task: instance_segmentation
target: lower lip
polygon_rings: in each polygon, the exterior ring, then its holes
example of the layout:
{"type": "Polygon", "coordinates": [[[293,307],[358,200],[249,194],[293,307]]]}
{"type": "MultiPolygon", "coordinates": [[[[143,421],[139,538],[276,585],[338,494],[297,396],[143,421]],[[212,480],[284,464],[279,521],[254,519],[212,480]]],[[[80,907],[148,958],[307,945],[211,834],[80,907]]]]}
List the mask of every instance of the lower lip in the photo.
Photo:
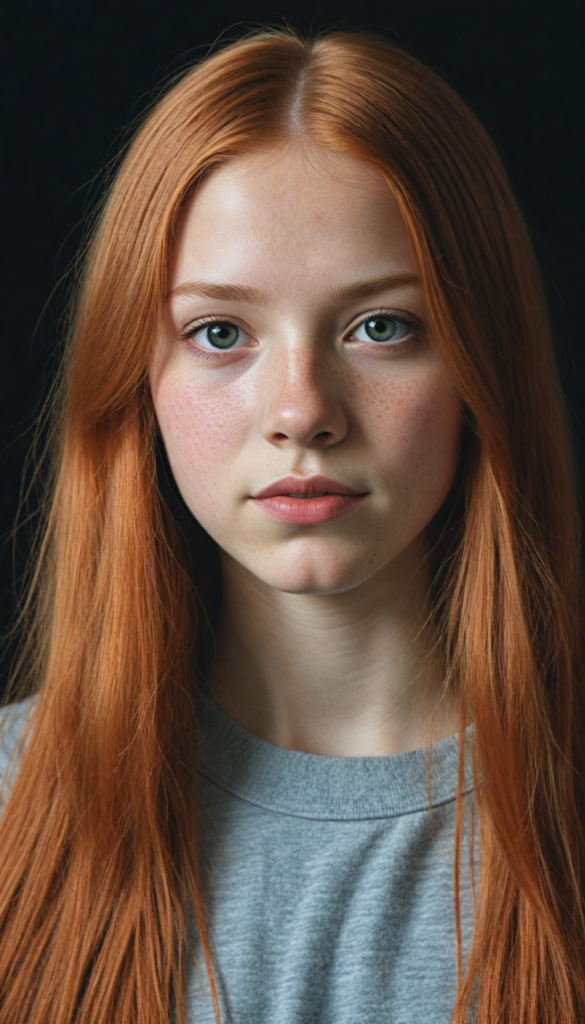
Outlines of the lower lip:
{"type": "Polygon", "coordinates": [[[336,494],[331,494],[326,496],[311,498],[297,498],[285,495],[279,495],[262,499],[253,499],[267,514],[288,524],[307,525],[323,523],[336,519],[352,509],[365,498],[365,494],[352,495],[336,494]]]}

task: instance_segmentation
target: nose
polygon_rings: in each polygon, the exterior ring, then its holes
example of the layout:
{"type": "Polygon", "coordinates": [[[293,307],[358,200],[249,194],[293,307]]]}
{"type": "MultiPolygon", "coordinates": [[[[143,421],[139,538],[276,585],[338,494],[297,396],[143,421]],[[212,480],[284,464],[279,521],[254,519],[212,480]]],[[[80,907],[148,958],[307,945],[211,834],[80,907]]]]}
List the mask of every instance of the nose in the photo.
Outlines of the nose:
{"type": "Polygon", "coordinates": [[[291,445],[302,447],[330,447],[341,442],[348,434],[348,420],[344,406],[346,397],[339,375],[339,369],[331,366],[313,349],[303,349],[299,348],[280,353],[277,366],[272,365],[264,381],[266,392],[262,428],[264,436],[271,444],[280,447],[291,445]]]}

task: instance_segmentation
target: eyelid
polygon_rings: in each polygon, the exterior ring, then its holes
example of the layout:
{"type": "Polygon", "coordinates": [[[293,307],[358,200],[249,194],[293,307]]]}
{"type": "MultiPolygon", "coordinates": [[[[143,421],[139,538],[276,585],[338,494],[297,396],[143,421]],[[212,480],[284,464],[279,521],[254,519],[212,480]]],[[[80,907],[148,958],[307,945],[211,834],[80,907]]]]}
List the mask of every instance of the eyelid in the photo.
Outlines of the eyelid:
{"type": "Polygon", "coordinates": [[[232,315],[218,314],[208,314],[190,320],[180,332],[182,334],[190,334],[202,327],[214,323],[232,323],[248,333],[248,331],[238,317],[232,315]]]}
{"type": "MultiPolygon", "coordinates": [[[[202,328],[211,324],[221,323],[232,324],[237,327],[249,338],[253,341],[255,340],[248,328],[244,326],[238,317],[230,316],[219,314],[214,314],[201,317],[191,321],[178,333],[181,340],[193,340],[196,333],[202,328]]],[[[234,349],[228,349],[222,351],[234,351],[234,349]]],[[[217,351],[221,353],[222,350],[218,348],[217,351]]]]}
{"type": "MultiPolygon", "coordinates": [[[[379,316],[383,316],[395,319],[409,327],[414,332],[422,332],[424,328],[420,321],[412,315],[404,312],[385,308],[373,309],[362,315],[348,328],[344,335],[344,340],[348,340],[356,330],[369,320],[379,316]]],[[[388,343],[372,342],[372,344],[379,346],[388,343]]]]}

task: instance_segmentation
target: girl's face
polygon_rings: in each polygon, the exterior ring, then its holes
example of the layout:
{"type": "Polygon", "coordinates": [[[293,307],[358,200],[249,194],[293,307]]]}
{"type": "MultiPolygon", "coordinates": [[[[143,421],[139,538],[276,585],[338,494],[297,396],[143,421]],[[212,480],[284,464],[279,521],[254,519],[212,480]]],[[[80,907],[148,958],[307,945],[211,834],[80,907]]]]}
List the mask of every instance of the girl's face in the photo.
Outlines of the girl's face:
{"type": "Polygon", "coordinates": [[[332,593],[347,590],[386,570],[402,555],[419,560],[425,547],[426,527],[450,490],[458,459],[461,414],[426,328],[425,310],[405,225],[389,187],[377,173],[352,157],[282,148],[239,157],[208,176],[184,212],[177,235],[162,335],[151,364],[151,386],[157,417],[176,482],[191,512],[225,552],[270,587],[294,593],[332,593]]]}

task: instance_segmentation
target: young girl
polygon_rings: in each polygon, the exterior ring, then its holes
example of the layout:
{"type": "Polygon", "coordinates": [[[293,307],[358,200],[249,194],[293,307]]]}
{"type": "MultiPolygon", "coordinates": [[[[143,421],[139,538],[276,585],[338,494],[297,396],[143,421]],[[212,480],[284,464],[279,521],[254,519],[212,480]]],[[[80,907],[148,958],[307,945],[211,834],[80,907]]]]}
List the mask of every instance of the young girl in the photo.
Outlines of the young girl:
{"type": "Polygon", "coordinates": [[[340,33],[309,42],[289,32],[264,32],[227,47],[192,70],[157,105],[133,139],[103,210],[87,256],[71,333],[48,519],[31,598],[35,618],[25,654],[30,690],[4,711],[4,812],[0,827],[0,1024],[229,1024],[464,1024],[577,1024],[585,1016],[583,679],[575,500],[538,274],[523,224],[494,148],[467,108],[435,74],[380,38],[340,33]]]}

